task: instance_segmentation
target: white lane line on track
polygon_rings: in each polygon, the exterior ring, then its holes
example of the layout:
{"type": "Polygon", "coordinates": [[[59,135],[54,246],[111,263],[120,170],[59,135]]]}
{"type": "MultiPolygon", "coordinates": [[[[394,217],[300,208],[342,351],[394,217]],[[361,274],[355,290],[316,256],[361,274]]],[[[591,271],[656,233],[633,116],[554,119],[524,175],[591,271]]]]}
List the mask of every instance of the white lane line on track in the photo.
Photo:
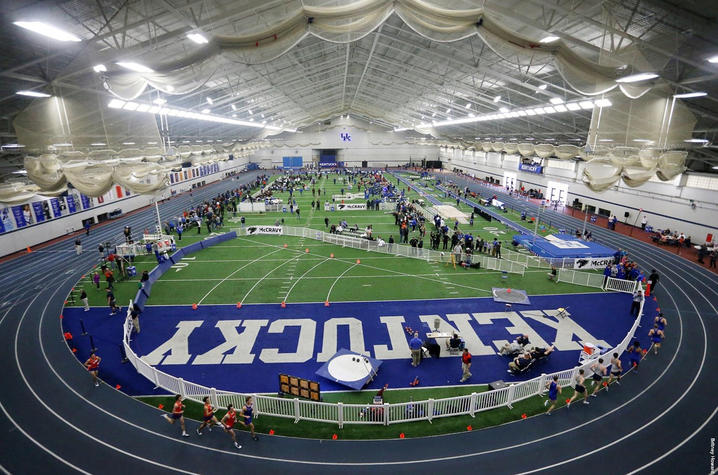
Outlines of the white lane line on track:
{"type": "MultiPolygon", "coordinates": [[[[229,454],[231,454],[231,452],[221,451],[229,454]]],[[[241,455],[239,454],[233,454],[236,455],[241,455]]],[[[245,454],[240,454],[243,455],[245,454]]]]}

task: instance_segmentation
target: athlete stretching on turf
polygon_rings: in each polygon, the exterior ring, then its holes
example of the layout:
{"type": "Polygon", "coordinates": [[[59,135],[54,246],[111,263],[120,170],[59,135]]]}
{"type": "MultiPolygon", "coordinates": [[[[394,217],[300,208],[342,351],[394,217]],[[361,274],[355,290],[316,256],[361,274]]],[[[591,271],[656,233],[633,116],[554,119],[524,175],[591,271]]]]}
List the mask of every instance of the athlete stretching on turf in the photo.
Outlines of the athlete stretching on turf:
{"type": "Polygon", "coordinates": [[[207,426],[211,432],[212,425],[220,426],[220,425],[215,415],[216,409],[211,405],[209,396],[205,396],[203,399],[204,404],[203,413],[203,421],[196,431],[198,435],[202,435],[202,429],[207,426]]]}
{"type": "Polygon", "coordinates": [[[232,439],[236,448],[240,450],[242,446],[237,443],[235,434],[233,428],[236,421],[236,412],[232,404],[227,405],[227,412],[222,419],[222,425],[226,433],[228,433],[232,439]]]}
{"type": "Polygon", "coordinates": [[[250,429],[252,438],[256,441],[258,438],[255,433],[254,429],[253,418],[253,398],[247,395],[245,404],[242,408],[239,415],[245,419],[238,421],[245,427],[249,427],[250,429]]]}

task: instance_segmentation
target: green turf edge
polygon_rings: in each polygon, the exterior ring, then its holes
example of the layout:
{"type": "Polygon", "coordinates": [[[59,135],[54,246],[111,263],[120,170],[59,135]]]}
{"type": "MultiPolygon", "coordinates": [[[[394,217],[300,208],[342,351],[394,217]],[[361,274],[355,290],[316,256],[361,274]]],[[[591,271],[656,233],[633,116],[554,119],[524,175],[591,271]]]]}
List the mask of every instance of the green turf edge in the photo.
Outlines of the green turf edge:
{"type": "MultiPolygon", "coordinates": [[[[400,438],[401,433],[406,438],[412,438],[450,434],[487,428],[521,420],[533,416],[544,416],[546,409],[544,403],[548,398],[544,395],[531,397],[513,404],[511,409],[503,407],[475,413],[473,418],[469,415],[434,418],[432,422],[420,421],[392,424],[388,426],[378,425],[346,424],[341,430],[337,424],[302,421],[294,423],[293,419],[264,415],[255,418],[255,430],[260,433],[268,433],[271,429],[274,435],[320,439],[332,439],[335,434],[340,439],[360,440],[400,438]]],[[[171,409],[174,400],[173,396],[137,396],[136,399],[151,406],[171,409]]],[[[185,417],[198,421],[202,420],[202,404],[186,399],[185,417]]],[[[573,395],[574,391],[571,387],[564,387],[558,399],[558,403],[554,411],[566,405],[565,401],[573,395]]],[[[419,395],[410,390],[386,390],[385,401],[390,402],[401,393],[419,395]]],[[[365,393],[342,393],[344,402],[348,401],[345,396],[349,394],[363,395],[363,402],[367,402],[371,397],[365,393]]],[[[448,390],[452,388],[427,388],[422,391],[432,391],[432,395],[437,396],[443,390],[448,390]]],[[[474,391],[479,392],[487,387],[474,386],[474,391]]],[[[224,415],[224,410],[216,412],[219,419],[224,415]]],[[[461,388],[469,391],[461,394],[470,394],[471,387],[461,388]]],[[[590,392],[594,389],[589,383],[586,390],[590,392]]],[[[575,404],[581,404],[581,398],[577,398],[575,404]]],[[[402,400],[407,401],[408,397],[404,396],[402,400]]],[[[598,394],[606,393],[603,389],[598,394]]]]}

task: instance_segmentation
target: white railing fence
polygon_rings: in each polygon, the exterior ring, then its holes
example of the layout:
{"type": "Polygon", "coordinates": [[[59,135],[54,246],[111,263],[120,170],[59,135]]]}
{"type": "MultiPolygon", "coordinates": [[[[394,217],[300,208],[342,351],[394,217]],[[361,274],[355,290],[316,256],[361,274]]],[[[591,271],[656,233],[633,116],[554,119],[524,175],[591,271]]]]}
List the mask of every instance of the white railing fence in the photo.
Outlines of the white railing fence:
{"type": "MultiPolygon", "coordinates": [[[[282,235],[308,238],[336,245],[369,251],[435,262],[450,262],[451,256],[450,251],[437,251],[425,248],[417,248],[397,243],[379,245],[377,241],[340,234],[334,234],[314,229],[300,227],[282,226],[282,235]]],[[[500,259],[477,252],[471,255],[471,262],[480,264],[482,268],[523,275],[527,269],[525,264],[505,259],[500,259]]],[[[230,229],[239,236],[244,236],[248,234],[248,227],[230,229]]],[[[467,255],[462,252],[460,259],[465,262],[467,255]]]]}
{"type": "MultiPolygon", "coordinates": [[[[573,385],[579,369],[588,370],[598,356],[577,367],[554,373],[541,375],[533,379],[512,384],[502,389],[447,398],[378,405],[360,404],[329,403],[254,394],[245,394],[222,391],[185,381],[156,369],[139,358],[130,346],[133,328],[130,313],[133,303],[130,299],[123,335],[123,345],[128,359],[138,372],[154,383],[157,387],[200,403],[205,396],[209,396],[214,406],[225,407],[230,403],[240,408],[247,396],[254,396],[257,416],[266,415],[292,419],[296,422],[304,420],[336,424],[341,428],[346,424],[387,425],[412,421],[430,420],[437,418],[464,415],[474,417],[477,412],[503,407],[512,408],[512,404],[518,401],[543,394],[547,383],[556,375],[561,386],[573,385]]],[[[622,341],[614,348],[605,352],[607,360],[615,352],[621,355],[626,347],[631,343],[643,312],[642,302],[639,315],[622,341]]]]}
{"type": "Polygon", "coordinates": [[[568,269],[560,268],[558,271],[558,281],[579,285],[598,288],[603,288],[603,284],[605,277],[601,274],[584,272],[568,269]]]}
{"type": "Polygon", "coordinates": [[[628,293],[634,293],[641,284],[637,281],[616,278],[597,273],[582,272],[569,269],[558,269],[558,282],[564,282],[607,290],[628,293]]]}

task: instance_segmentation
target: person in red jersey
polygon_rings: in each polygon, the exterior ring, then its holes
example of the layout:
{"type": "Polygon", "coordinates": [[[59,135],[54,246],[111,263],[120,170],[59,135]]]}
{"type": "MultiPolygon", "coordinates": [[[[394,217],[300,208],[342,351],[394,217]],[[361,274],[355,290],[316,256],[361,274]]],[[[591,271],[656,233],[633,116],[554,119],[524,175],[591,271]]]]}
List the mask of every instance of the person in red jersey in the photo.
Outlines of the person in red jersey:
{"type": "Polygon", "coordinates": [[[204,406],[203,409],[203,421],[196,431],[198,435],[202,435],[202,429],[208,426],[211,432],[212,425],[220,426],[215,414],[216,409],[211,405],[209,396],[205,396],[203,399],[204,406]]]}
{"type": "Polygon", "coordinates": [[[99,365],[102,357],[97,356],[93,351],[87,361],[84,364],[88,371],[92,376],[95,387],[99,387],[99,381],[98,377],[99,365]]]}
{"type": "Polygon", "coordinates": [[[236,418],[237,414],[232,404],[227,405],[227,412],[222,419],[222,425],[225,431],[229,434],[232,439],[234,444],[237,449],[241,449],[242,446],[238,444],[234,431],[233,427],[236,422],[236,418]]]}
{"type": "Polygon", "coordinates": [[[179,394],[175,395],[175,400],[172,411],[171,415],[163,414],[162,415],[168,423],[173,424],[177,420],[181,421],[180,422],[183,437],[189,437],[189,435],[186,431],[185,425],[185,421],[183,415],[185,406],[182,402],[182,396],[179,394]]]}

